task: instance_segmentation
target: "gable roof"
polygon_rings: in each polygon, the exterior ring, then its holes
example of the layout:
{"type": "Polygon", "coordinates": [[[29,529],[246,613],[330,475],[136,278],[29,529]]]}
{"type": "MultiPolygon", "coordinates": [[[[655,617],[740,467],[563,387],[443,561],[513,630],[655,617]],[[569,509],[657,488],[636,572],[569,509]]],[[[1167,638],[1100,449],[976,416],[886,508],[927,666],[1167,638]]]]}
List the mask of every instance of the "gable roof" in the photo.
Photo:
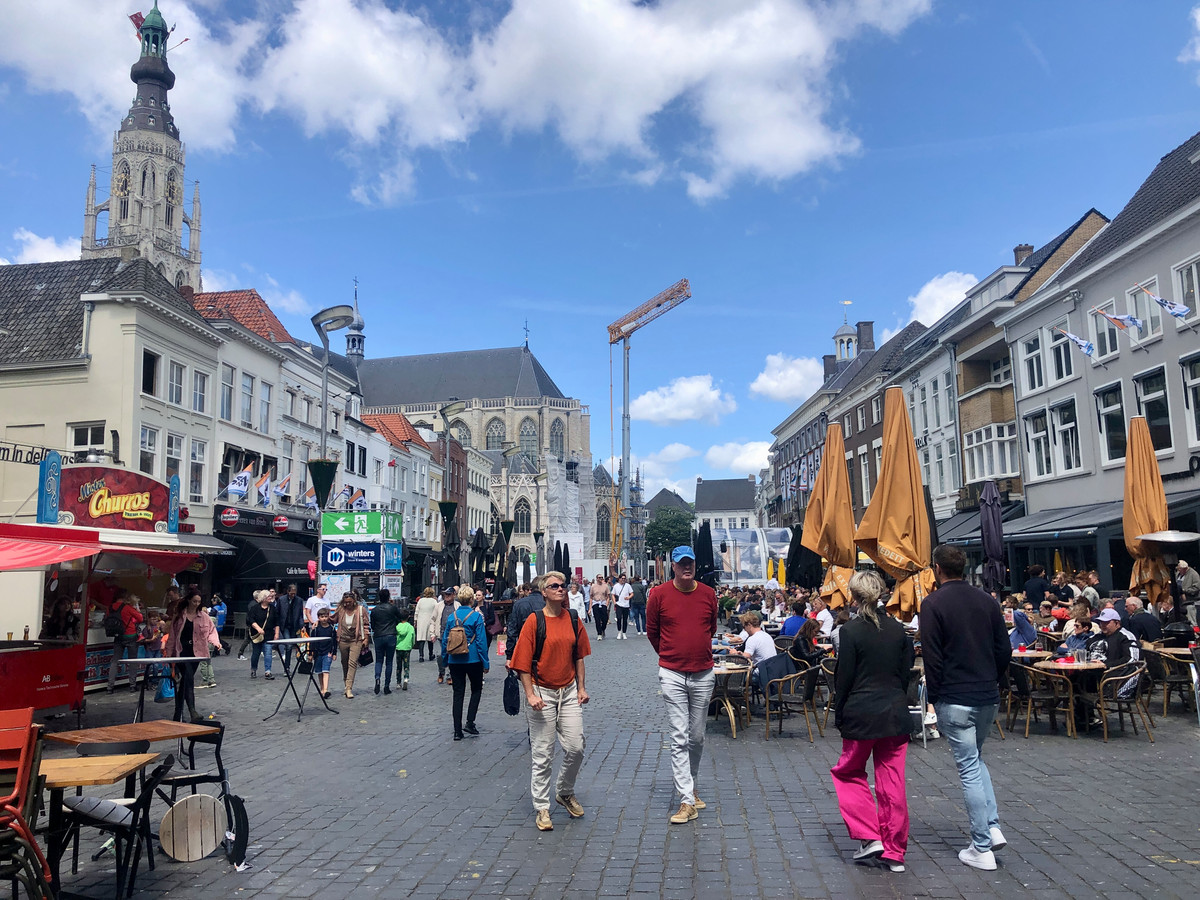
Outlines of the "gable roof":
{"type": "Polygon", "coordinates": [[[665,487],[658,492],[646,503],[646,507],[651,517],[661,508],[675,508],[690,512],[691,508],[683,498],[675,492],[665,487]]]}
{"type": "Polygon", "coordinates": [[[755,505],[756,482],[751,478],[738,479],[697,479],[695,509],[697,513],[706,512],[753,509],[755,505]]]}
{"type": "Polygon", "coordinates": [[[198,321],[202,319],[190,303],[158,269],[142,256],[129,261],[120,263],[109,279],[96,290],[100,292],[117,295],[139,294],[158,301],[178,312],[183,313],[187,318],[198,321]]]}
{"type": "Polygon", "coordinates": [[[402,405],[411,403],[444,401],[456,396],[460,399],[518,397],[546,397],[565,399],[564,395],[526,346],[393,357],[366,360],[359,366],[358,373],[365,405],[372,407],[402,405]]]}
{"type": "Polygon", "coordinates": [[[1065,280],[1102,259],[1200,197],[1200,161],[1193,163],[1193,157],[1200,152],[1200,133],[1197,133],[1162,158],[1118,215],[1063,269],[1059,280],[1065,280]]]}
{"type": "Polygon", "coordinates": [[[413,443],[430,451],[428,443],[424,440],[405,416],[398,413],[389,414],[363,414],[362,421],[367,425],[375,429],[387,439],[394,446],[406,449],[408,444],[413,443]]]}
{"type": "Polygon", "coordinates": [[[295,343],[294,339],[288,332],[286,328],[255,289],[195,293],[192,298],[192,305],[199,314],[207,319],[226,319],[235,321],[267,341],[295,343]]]}
{"type": "Polygon", "coordinates": [[[99,290],[120,264],[120,259],[108,258],[48,263],[0,266],[0,366],[6,367],[61,360],[77,359],[82,351],[83,305],[80,301],[81,294],[99,290]]]}

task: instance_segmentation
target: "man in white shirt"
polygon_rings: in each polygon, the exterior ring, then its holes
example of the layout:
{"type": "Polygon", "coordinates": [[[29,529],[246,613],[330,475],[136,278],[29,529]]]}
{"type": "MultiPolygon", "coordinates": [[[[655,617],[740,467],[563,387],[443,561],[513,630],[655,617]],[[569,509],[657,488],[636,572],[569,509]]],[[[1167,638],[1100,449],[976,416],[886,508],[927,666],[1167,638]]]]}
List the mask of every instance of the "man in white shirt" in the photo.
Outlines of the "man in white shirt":
{"type": "Polygon", "coordinates": [[[827,637],[831,635],[834,625],[834,617],[827,607],[825,600],[818,595],[812,598],[812,605],[814,610],[816,610],[815,617],[821,626],[820,632],[823,637],[827,637]]]}
{"type": "Polygon", "coordinates": [[[304,618],[307,628],[315,627],[318,623],[318,614],[321,609],[327,608],[332,611],[334,604],[326,600],[327,586],[323,583],[317,585],[316,591],[304,604],[304,618]]]}
{"type": "Polygon", "coordinates": [[[627,640],[627,628],[629,620],[631,602],[633,590],[625,574],[621,574],[617,582],[612,588],[612,596],[616,610],[617,640],[627,640]]]}
{"type": "Polygon", "coordinates": [[[752,666],[776,655],[777,651],[773,640],[770,635],[761,628],[761,618],[758,612],[750,611],[741,615],[739,620],[743,626],[745,638],[742,650],[731,650],[729,655],[742,657],[749,660],[752,666]]]}

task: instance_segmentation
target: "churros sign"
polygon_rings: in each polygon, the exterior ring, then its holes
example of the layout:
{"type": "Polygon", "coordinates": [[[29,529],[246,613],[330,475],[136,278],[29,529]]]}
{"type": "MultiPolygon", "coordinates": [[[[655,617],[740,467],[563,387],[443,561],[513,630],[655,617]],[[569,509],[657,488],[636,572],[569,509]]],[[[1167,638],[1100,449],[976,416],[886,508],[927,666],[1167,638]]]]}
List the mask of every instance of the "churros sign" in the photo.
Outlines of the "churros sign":
{"type": "Polygon", "coordinates": [[[63,469],[60,508],[60,518],[64,512],[70,514],[75,524],[131,530],[155,530],[155,521],[166,520],[169,506],[169,490],[166,486],[141,474],[117,468],[76,466],[63,469]]]}

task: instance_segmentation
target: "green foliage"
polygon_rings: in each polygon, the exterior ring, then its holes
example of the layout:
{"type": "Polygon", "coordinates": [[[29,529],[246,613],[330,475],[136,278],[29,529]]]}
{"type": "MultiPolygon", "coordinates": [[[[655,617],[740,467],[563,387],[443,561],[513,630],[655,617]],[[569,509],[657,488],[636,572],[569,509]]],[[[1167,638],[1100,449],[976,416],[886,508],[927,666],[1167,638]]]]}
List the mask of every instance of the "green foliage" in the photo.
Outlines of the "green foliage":
{"type": "Polygon", "coordinates": [[[674,547],[691,544],[691,529],[694,518],[690,512],[673,507],[663,507],[658,509],[646,528],[646,547],[655,556],[666,556],[674,547]]]}

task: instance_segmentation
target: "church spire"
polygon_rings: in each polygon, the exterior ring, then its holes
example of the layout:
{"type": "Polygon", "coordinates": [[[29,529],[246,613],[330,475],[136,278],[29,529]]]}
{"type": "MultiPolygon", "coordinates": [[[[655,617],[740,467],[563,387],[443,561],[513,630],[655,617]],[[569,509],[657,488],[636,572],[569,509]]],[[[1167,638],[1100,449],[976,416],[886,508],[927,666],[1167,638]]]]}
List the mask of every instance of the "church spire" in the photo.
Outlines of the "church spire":
{"type": "Polygon", "coordinates": [[[358,307],[358,280],[356,275],[354,281],[354,317],[347,331],[346,340],[346,356],[357,368],[363,361],[365,354],[365,339],[364,330],[365,324],[358,307]]]}

